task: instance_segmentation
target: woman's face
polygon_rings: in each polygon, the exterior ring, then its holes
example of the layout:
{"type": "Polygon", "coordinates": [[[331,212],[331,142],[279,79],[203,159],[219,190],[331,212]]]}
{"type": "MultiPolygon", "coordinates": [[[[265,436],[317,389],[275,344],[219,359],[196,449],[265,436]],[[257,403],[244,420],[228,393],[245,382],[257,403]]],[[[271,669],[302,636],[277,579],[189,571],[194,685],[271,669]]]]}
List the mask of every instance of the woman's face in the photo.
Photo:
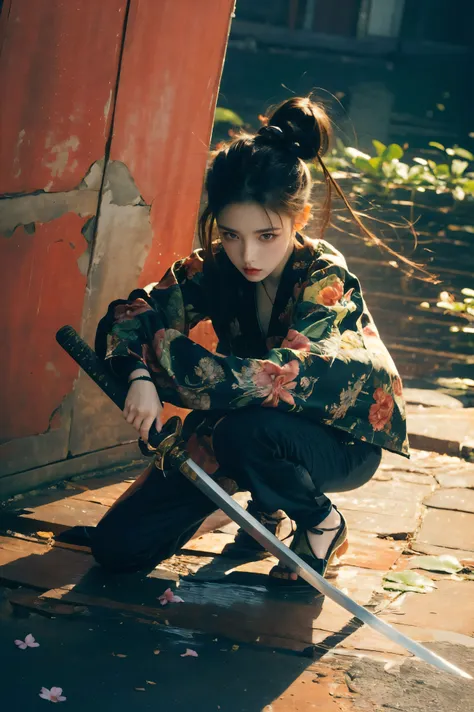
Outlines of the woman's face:
{"type": "Polygon", "coordinates": [[[218,214],[217,223],[222,244],[229,258],[236,268],[251,282],[258,282],[264,279],[274,272],[279,273],[282,269],[293,249],[295,231],[294,220],[290,216],[276,213],[270,210],[265,210],[259,203],[250,202],[246,203],[234,203],[227,206],[218,214]]]}

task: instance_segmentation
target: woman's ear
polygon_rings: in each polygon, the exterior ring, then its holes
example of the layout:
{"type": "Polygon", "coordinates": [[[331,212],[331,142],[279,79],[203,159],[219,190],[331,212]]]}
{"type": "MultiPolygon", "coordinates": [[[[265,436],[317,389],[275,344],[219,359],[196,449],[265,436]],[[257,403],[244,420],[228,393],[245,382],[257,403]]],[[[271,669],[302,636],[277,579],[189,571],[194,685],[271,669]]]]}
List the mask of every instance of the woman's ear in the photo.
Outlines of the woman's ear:
{"type": "Polygon", "coordinates": [[[303,229],[309,221],[312,205],[308,203],[306,203],[302,211],[298,214],[295,220],[294,227],[296,231],[303,229]]]}

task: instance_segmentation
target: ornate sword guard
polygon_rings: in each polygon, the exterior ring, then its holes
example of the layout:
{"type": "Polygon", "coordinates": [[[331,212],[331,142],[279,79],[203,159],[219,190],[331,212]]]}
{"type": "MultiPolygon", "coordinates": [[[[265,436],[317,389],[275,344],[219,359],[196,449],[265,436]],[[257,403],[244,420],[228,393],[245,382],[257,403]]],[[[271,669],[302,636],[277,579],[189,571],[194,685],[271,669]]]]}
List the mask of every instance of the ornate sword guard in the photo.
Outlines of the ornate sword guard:
{"type": "Polygon", "coordinates": [[[143,454],[147,456],[155,456],[155,466],[164,472],[166,465],[165,458],[168,458],[172,450],[176,448],[174,455],[182,451],[181,443],[182,423],[181,419],[177,416],[173,416],[167,420],[158,436],[154,438],[152,442],[145,443],[139,439],[139,445],[143,454]]]}

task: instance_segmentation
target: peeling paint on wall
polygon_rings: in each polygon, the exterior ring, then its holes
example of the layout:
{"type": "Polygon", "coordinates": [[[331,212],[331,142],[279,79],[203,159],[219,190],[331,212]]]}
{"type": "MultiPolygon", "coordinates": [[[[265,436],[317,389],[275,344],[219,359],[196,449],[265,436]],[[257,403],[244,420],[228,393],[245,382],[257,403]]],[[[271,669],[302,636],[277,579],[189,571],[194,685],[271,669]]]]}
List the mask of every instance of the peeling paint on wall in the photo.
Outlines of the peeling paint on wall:
{"type": "Polygon", "coordinates": [[[49,222],[60,217],[66,213],[73,212],[82,217],[90,216],[96,212],[98,196],[97,191],[87,190],[79,188],[67,192],[49,193],[42,191],[31,194],[1,198],[0,203],[0,236],[11,237],[17,227],[49,222]]]}
{"type": "MultiPolygon", "coordinates": [[[[44,191],[38,191],[28,195],[12,195],[0,197],[0,236],[10,238],[18,227],[23,226],[27,234],[34,235],[36,223],[46,223],[54,220],[69,212],[75,213],[81,217],[89,217],[81,231],[88,244],[88,248],[78,259],[79,270],[84,276],[88,273],[97,220],[96,213],[102,179],[104,160],[94,162],[78,186],[70,191],[51,193],[44,191]]],[[[127,210],[121,212],[120,219],[130,225],[131,231],[144,221],[148,224],[151,238],[151,227],[149,223],[150,206],[145,203],[126,165],[119,161],[111,161],[107,167],[104,183],[101,210],[110,211],[111,207],[132,209],[129,215],[127,210]]],[[[143,260],[139,264],[143,268],[143,260]]]]}
{"type": "MultiPolygon", "coordinates": [[[[87,274],[88,278],[84,305],[82,335],[88,343],[93,343],[97,323],[112,300],[126,295],[137,286],[153,242],[153,231],[151,219],[151,206],[146,203],[136,185],[126,165],[119,161],[112,161],[107,164],[104,180],[97,226],[90,224],[83,225],[89,246],[88,253],[92,252],[87,274]]],[[[129,425],[125,423],[117,410],[88,377],[81,373],[74,391],[74,415],[68,450],[74,455],[99,449],[117,444],[133,437],[129,425]]],[[[86,181],[90,186],[93,175],[89,174],[86,181]]],[[[80,268],[86,268],[85,258],[80,268]]]]}
{"type": "MultiPolygon", "coordinates": [[[[58,367],[52,343],[55,329],[62,325],[58,318],[52,295],[58,282],[61,295],[77,294],[78,285],[84,285],[84,315],[90,319],[86,329],[93,332],[107,300],[111,301],[117,295],[136,286],[152,243],[153,234],[150,216],[151,206],[146,204],[127,166],[119,161],[110,161],[104,171],[104,160],[100,159],[92,164],[77,186],[68,191],[51,193],[41,190],[28,194],[9,194],[0,197],[0,243],[6,255],[14,255],[21,269],[24,288],[22,298],[28,303],[34,303],[34,309],[29,308],[22,316],[24,326],[35,320],[35,313],[45,315],[45,301],[51,332],[40,332],[46,346],[41,352],[48,355],[42,363],[36,358],[35,367],[40,368],[35,381],[45,382],[59,390],[75,364],[58,367]],[[69,277],[65,280],[61,262],[66,262],[69,277]],[[46,265],[51,265],[50,281],[45,279],[46,265]],[[70,271],[75,258],[78,270],[75,275],[70,271]],[[45,242],[45,229],[52,237],[45,242]],[[65,247],[72,259],[66,255],[65,247]],[[24,260],[18,262],[20,254],[24,260]]],[[[10,437],[28,437],[50,431],[44,429],[48,422],[32,431],[32,422],[36,423],[38,406],[30,420],[12,424],[9,430],[10,437]]],[[[36,385],[32,376],[34,368],[29,367],[31,371],[22,391],[23,401],[28,402],[36,385]]],[[[97,394],[93,394],[87,401],[86,419],[95,411],[97,394]]],[[[58,428],[62,411],[58,411],[54,420],[58,428]]],[[[36,344],[43,343],[35,332],[36,344]]],[[[50,419],[48,429],[54,428],[50,419]]],[[[118,427],[119,438],[124,436],[118,427]]],[[[8,371],[3,374],[8,381],[8,371]]],[[[87,339],[93,341],[93,333],[87,339]]],[[[15,397],[9,392],[8,399],[15,397]]],[[[11,330],[17,327],[10,323],[11,330]]]]}
{"type": "MultiPolygon", "coordinates": [[[[53,178],[62,176],[68,167],[70,151],[78,151],[80,142],[78,137],[74,135],[63,141],[56,144],[54,142],[54,133],[49,131],[45,143],[45,148],[49,150],[52,155],[52,159],[49,163],[45,157],[41,164],[51,169],[51,177],[53,178]]],[[[77,162],[76,164],[72,163],[68,170],[74,173],[77,162]]],[[[47,192],[52,184],[52,180],[45,188],[47,192]]]]}

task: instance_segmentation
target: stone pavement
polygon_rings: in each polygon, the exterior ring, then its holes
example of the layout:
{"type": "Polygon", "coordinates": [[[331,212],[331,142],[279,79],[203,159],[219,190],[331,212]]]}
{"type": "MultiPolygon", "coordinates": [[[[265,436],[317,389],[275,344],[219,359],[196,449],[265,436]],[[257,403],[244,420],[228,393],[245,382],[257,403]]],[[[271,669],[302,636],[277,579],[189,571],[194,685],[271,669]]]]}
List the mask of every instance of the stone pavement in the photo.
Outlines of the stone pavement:
{"type": "MultiPolygon", "coordinates": [[[[405,388],[404,392],[407,403],[408,417],[408,423],[411,447],[461,457],[467,460],[474,461],[474,407],[463,406],[462,391],[455,391],[457,397],[435,390],[412,388],[405,388]]],[[[468,397],[463,397],[467,402],[471,402],[472,394],[468,397]]]]}
{"type": "MultiPolygon", "coordinates": [[[[473,684],[436,671],[358,621],[328,599],[268,591],[265,576],[274,559],[237,563],[219,555],[237,529],[221,512],[213,515],[183,551],[146,576],[107,577],[95,566],[87,549],[54,543],[53,535],[77,523],[94,524],[129,483],[110,476],[76,480],[38,493],[19,497],[7,506],[1,518],[0,555],[0,582],[4,587],[2,611],[15,638],[37,625],[37,615],[63,621],[62,628],[77,631],[81,625],[88,629],[108,619],[154,630],[188,643],[207,663],[202,662],[201,672],[211,683],[217,663],[210,648],[222,640],[224,653],[242,656],[242,665],[259,651],[262,666],[261,694],[251,703],[234,691],[210,707],[196,687],[194,710],[293,712],[318,709],[322,712],[420,712],[429,708],[442,712],[466,712],[474,696],[473,684]],[[185,602],[161,607],[156,599],[169,586],[176,589],[185,602]],[[288,661],[276,684],[271,656],[288,661]],[[24,616],[31,616],[25,628],[24,616]]],[[[371,482],[355,491],[333,495],[349,523],[350,549],[329,572],[331,582],[401,631],[434,650],[474,675],[474,581],[447,574],[419,572],[435,581],[437,588],[427,594],[392,592],[382,589],[382,576],[390,570],[401,571],[412,568],[415,554],[454,554],[465,566],[474,564],[474,464],[447,455],[414,450],[410,461],[386,452],[381,467],[371,482]]],[[[155,679],[166,673],[166,665],[158,659],[155,679]]],[[[68,697],[69,709],[83,710],[68,697]]],[[[149,709],[139,700],[133,709],[149,709]]],[[[131,688],[124,678],[118,684],[131,688]]]]}

